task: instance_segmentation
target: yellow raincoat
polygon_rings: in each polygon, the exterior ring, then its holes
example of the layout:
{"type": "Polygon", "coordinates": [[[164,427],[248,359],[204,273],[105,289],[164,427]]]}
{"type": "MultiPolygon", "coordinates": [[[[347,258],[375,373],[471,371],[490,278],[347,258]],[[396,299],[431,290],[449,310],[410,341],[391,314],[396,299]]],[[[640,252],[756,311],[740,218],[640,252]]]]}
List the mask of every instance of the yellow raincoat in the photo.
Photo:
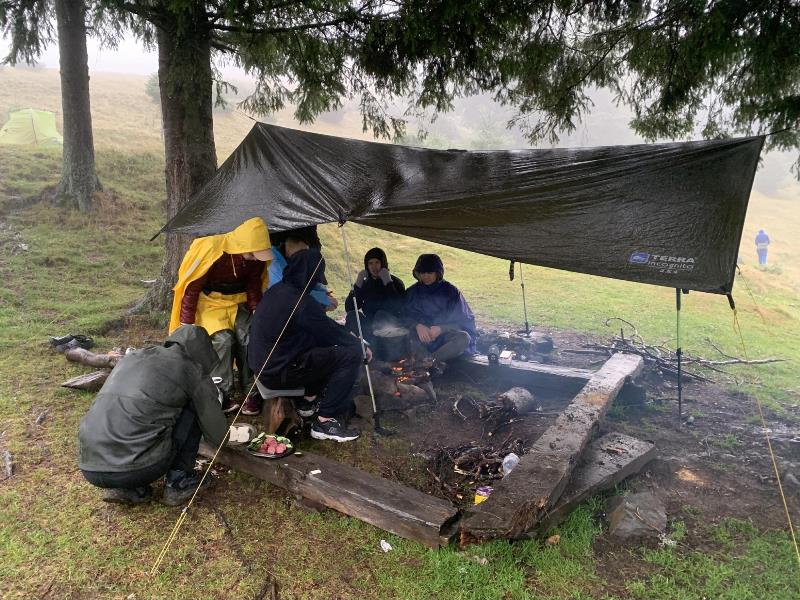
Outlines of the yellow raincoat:
{"type": "MultiPolygon", "coordinates": [[[[270,246],[268,230],[263,220],[258,217],[247,220],[230,233],[197,238],[193,241],[186,253],[179,269],[177,284],[174,288],[174,294],[169,331],[171,333],[180,326],[180,315],[181,305],[186,288],[191,282],[203,276],[223,253],[238,254],[268,250],[270,246]]],[[[216,292],[210,294],[200,293],[197,306],[195,324],[204,328],[209,335],[225,329],[233,329],[239,304],[247,301],[246,293],[227,295],[216,292]]],[[[268,269],[265,265],[262,290],[268,287],[268,269]]]]}

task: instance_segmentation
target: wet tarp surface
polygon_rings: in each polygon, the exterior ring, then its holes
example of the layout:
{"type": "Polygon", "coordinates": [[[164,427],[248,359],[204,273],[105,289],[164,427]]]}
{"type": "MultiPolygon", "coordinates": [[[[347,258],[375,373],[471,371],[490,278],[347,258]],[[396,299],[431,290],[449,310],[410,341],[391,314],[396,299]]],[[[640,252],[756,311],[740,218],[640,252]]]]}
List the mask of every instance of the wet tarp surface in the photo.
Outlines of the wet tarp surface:
{"type": "Polygon", "coordinates": [[[165,227],[163,231],[205,235],[232,230],[246,219],[261,215],[272,232],[328,222],[350,221],[504,259],[632,281],[718,293],[730,292],[746,209],[763,137],[710,141],[567,149],[504,151],[443,151],[333,137],[257,123],[212,179],[165,227]]]}

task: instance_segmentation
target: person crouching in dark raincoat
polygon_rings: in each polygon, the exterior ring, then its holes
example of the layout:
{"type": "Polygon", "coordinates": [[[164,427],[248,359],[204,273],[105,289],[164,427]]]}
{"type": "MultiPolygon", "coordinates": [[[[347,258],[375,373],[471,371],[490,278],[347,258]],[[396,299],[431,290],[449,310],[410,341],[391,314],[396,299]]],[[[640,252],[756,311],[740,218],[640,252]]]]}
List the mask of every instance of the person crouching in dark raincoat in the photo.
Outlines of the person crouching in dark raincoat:
{"type": "Polygon", "coordinates": [[[346,325],[350,331],[357,335],[358,331],[354,305],[354,297],[358,306],[363,336],[372,344],[374,339],[373,329],[385,324],[399,326],[405,292],[405,285],[399,278],[391,274],[385,252],[377,247],[369,250],[364,257],[365,269],[358,274],[353,289],[345,300],[346,316],[346,325]]]}
{"type": "Polygon", "coordinates": [[[219,360],[207,332],[200,326],[184,325],[174,331],[161,346],[144,349],[125,356],[116,366],[81,421],[79,432],[80,459],[79,467],[88,482],[105,490],[103,500],[114,503],[137,504],[152,499],[151,483],[166,475],[162,502],[174,507],[191,498],[201,478],[194,470],[201,434],[209,444],[221,445],[228,428],[220,403],[218,390],[211,379],[210,372],[219,360]]]}
{"type": "Polygon", "coordinates": [[[412,274],[418,281],[407,290],[403,315],[404,321],[410,328],[412,351],[416,359],[425,361],[432,359],[440,363],[453,359],[465,353],[474,353],[477,335],[474,316],[462,293],[452,284],[444,280],[444,266],[439,256],[435,254],[422,254],[418,258],[412,274]]]}

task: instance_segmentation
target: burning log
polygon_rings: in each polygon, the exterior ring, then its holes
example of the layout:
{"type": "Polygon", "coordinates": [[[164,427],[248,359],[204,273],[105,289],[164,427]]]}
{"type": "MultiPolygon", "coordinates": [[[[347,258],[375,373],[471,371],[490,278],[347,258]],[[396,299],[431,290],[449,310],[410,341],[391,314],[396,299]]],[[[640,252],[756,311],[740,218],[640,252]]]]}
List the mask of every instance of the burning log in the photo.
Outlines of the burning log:
{"type": "MultiPolygon", "coordinates": [[[[373,389],[380,402],[382,409],[393,410],[404,410],[426,402],[430,400],[429,394],[418,386],[398,381],[398,378],[371,369],[371,374],[373,389]]],[[[364,381],[362,387],[368,394],[366,381],[364,381]]]]}

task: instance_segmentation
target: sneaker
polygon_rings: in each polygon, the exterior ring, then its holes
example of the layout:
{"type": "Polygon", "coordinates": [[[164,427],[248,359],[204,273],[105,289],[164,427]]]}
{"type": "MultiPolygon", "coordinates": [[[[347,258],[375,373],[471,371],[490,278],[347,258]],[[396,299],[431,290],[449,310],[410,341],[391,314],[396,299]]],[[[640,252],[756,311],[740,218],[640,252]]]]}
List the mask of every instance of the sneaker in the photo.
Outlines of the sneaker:
{"type": "Polygon", "coordinates": [[[295,409],[299,416],[304,418],[308,418],[314,415],[319,410],[319,402],[315,399],[311,400],[307,398],[299,398],[294,401],[295,409]]]}
{"type": "Polygon", "coordinates": [[[249,396],[248,396],[243,405],[241,412],[241,414],[249,416],[255,416],[260,414],[262,409],[263,399],[259,396],[254,394],[249,396]]]}
{"type": "Polygon", "coordinates": [[[360,435],[360,430],[353,428],[347,428],[341,424],[338,420],[332,419],[322,422],[316,419],[311,428],[311,437],[320,440],[331,440],[339,442],[345,442],[357,439],[360,435]]]}
{"type": "Polygon", "coordinates": [[[151,487],[149,485],[142,487],[129,489],[123,488],[110,488],[104,489],[102,500],[110,503],[130,505],[139,504],[150,501],[153,494],[151,487]]]}
{"type": "MultiPolygon", "coordinates": [[[[161,502],[168,506],[178,506],[188,501],[194,494],[202,478],[202,473],[195,471],[188,472],[180,470],[170,470],[167,475],[161,502]]],[[[204,483],[204,487],[211,481],[207,477],[204,483]]]]}
{"type": "Polygon", "coordinates": [[[224,414],[229,414],[234,412],[238,410],[241,405],[241,403],[233,399],[231,395],[223,392],[222,410],[224,414]]]}

